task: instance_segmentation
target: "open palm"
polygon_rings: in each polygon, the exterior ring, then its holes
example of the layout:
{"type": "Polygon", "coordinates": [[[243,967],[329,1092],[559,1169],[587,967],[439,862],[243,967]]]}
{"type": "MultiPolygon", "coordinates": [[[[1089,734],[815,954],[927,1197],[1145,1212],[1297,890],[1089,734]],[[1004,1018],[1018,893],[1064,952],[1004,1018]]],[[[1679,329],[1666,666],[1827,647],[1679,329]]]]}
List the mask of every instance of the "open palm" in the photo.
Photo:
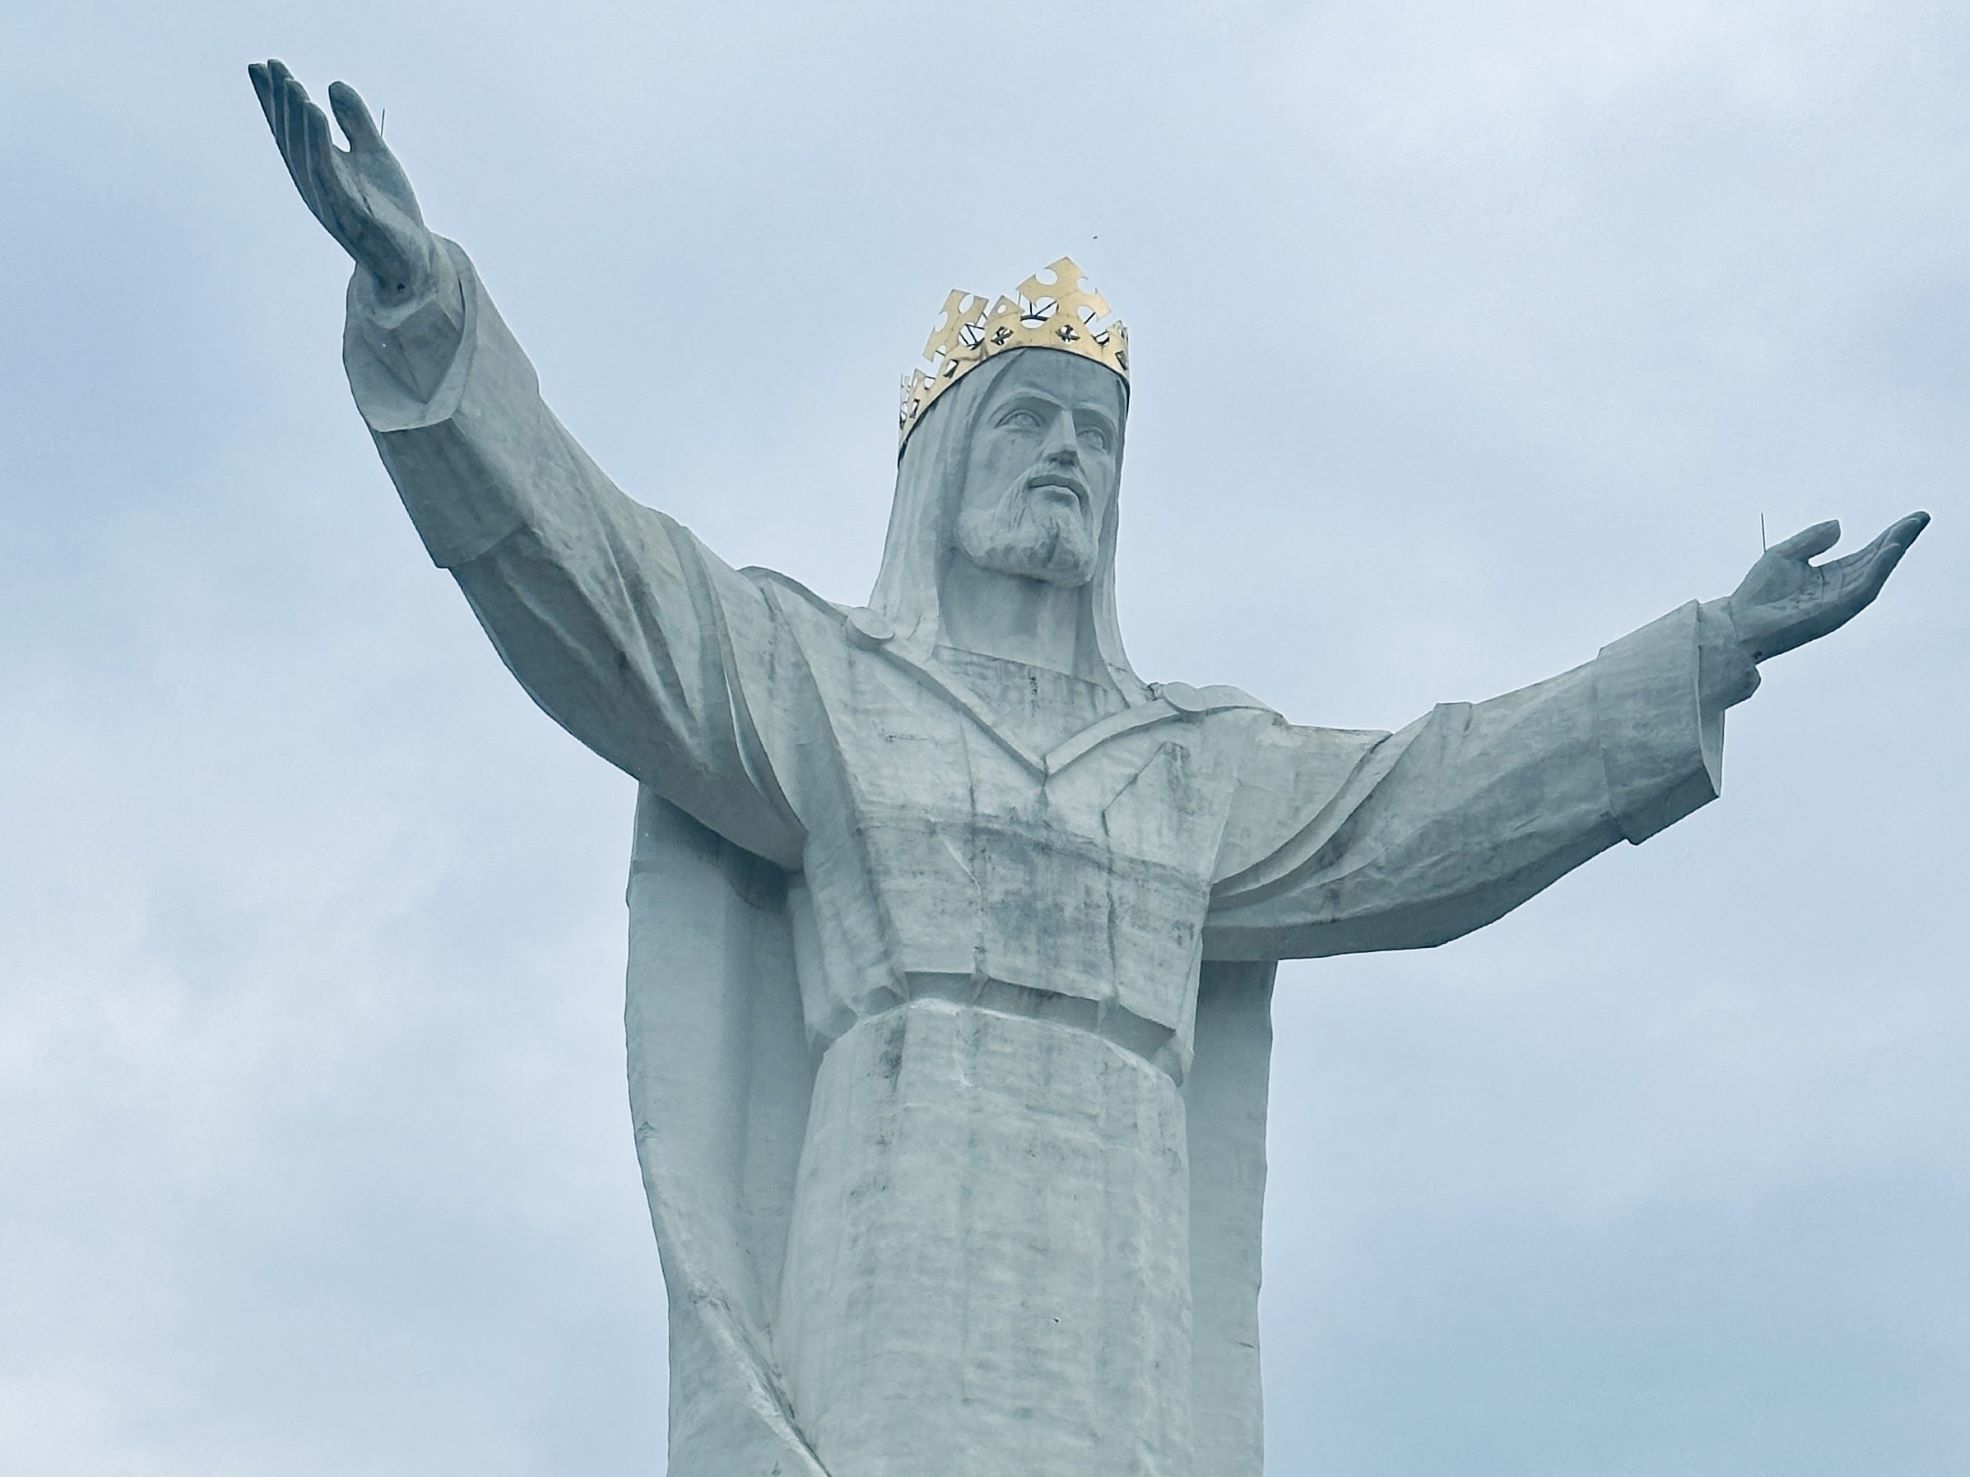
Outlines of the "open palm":
{"type": "Polygon", "coordinates": [[[1774,545],[1754,564],[1727,603],[1738,638],[1754,661],[1763,661],[1836,630],[1873,601],[1907,549],[1930,522],[1928,513],[1916,512],[1898,520],[1857,553],[1816,565],[1809,561],[1838,543],[1841,524],[1832,520],[1814,525],[1774,545]]]}
{"type": "Polygon", "coordinates": [[[328,98],[351,148],[345,151],[334,146],[328,119],[282,62],[273,59],[248,66],[249,74],[280,153],[300,195],[319,222],[356,262],[372,274],[380,291],[391,296],[415,295],[432,280],[435,246],[405,172],[386,145],[359,94],[345,83],[332,83],[328,98]]]}

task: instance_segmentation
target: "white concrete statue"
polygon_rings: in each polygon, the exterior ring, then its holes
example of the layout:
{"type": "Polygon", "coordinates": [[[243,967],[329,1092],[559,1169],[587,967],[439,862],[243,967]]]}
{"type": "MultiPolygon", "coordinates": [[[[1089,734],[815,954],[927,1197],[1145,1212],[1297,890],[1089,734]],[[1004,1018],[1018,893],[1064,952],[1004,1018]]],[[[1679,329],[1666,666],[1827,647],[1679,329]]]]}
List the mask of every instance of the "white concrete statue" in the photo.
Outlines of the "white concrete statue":
{"type": "Polygon", "coordinates": [[[1144,683],[1126,659],[1113,601],[1117,494],[1128,399],[1123,341],[1075,313],[1011,315],[1013,333],[946,333],[950,355],[908,409],[888,544],[869,606],[837,606],[772,571],[730,569],[679,525],[620,493],[557,422],[464,252],[427,231],[407,180],[351,88],[329,90],[349,151],[286,68],[249,69],[282,155],[310,210],[354,259],[344,357],[358,406],[432,559],[454,576],[508,668],[548,714],[642,785],[629,888],[628,1028],[633,1122],[671,1302],[670,1471],[676,1476],[1254,1477],[1262,1469],[1257,1307],[1271,988],[1277,960],[1436,945],[1490,922],[1616,841],[1640,842],[1717,795],[1724,710],[1756,688],[1758,662],[1834,630],[1871,601],[1928,518],[1904,517],[1858,554],[1813,566],[1839,531],[1826,522],[1772,547],[1729,598],[1683,605],[1552,680],[1478,704],[1445,704],[1397,734],[1296,726],[1235,688],[1144,683]]]}

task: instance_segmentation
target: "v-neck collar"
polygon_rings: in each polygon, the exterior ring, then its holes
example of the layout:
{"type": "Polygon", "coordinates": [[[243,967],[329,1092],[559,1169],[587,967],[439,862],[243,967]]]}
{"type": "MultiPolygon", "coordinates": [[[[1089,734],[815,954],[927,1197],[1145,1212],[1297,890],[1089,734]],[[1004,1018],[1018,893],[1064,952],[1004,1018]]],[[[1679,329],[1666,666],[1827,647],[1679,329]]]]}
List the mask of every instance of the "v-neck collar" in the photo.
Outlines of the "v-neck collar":
{"type": "Polygon", "coordinates": [[[1099,717],[1048,749],[1037,750],[1005,731],[998,721],[999,715],[973,688],[934,662],[907,650],[900,641],[881,642],[881,653],[965,712],[998,744],[1044,782],[1113,737],[1180,715],[1182,710],[1160,695],[1099,717]]]}

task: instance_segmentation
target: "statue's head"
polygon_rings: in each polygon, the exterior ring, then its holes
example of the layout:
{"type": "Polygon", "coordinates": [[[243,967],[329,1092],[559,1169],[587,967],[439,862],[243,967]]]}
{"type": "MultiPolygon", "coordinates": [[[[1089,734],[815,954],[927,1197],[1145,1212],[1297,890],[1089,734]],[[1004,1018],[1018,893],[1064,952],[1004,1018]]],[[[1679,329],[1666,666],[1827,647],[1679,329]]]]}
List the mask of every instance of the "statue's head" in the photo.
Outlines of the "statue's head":
{"type": "Polygon", "coordinates": [[[902,638],[924,646],[938,640],[940,587],[952,560],[963,559],[989,570],[1084,591],[1087,646],[1126,692],[1141,689],[1123,654],[1113,598],[1119,482],[1129,395],[1126,330],[1118,323],[1104,323],[1108,305],[1082,285],[1081,270],[1065,257],[1049,269],[1053,284],[1033,278],[986,309],[984,299],[953,291],[926,351],[931,370],[915,372],[905,383],[897,487],[882,564],[870,605],[902,638]]]}

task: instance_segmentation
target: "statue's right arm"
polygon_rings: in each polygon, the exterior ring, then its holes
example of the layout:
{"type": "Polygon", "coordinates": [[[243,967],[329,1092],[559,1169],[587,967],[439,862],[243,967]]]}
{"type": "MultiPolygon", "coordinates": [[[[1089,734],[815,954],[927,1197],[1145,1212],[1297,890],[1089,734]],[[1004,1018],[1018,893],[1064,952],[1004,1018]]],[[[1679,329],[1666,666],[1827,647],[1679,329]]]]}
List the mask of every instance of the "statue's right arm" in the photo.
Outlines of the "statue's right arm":
{"type": "Polygon", "coordinates": [[[542,403],[533,370],[484,292],[465,253],[425,229],[409,184],[353,90],[338,82],[329,97],[352,148],[334,149],[325,118],[283,66],[272,62],[249,69],[284,160],[308,207],[355,261],[343,354],[351,386],[372,438],[434,562],[452,572],[508,668],[547,712],[595,751],[746,849],[787,866],[798,862],[801,828],[776,776],[772,730],[784,637],[775,608],[759,588],[720,562],[680,525],[622,495],[542,403]]]}

